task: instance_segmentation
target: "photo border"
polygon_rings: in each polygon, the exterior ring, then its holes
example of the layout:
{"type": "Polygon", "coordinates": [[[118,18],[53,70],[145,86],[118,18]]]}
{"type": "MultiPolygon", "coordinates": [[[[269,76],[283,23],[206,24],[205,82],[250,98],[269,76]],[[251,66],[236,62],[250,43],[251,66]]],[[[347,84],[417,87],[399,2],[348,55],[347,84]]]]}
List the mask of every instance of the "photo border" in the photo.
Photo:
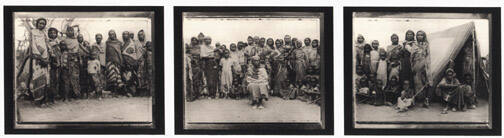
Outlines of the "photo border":
{"type": "Polygon", "coordinates": [[[184,134],[211,135],[230,135],[235,134],[258,135],[297,135],[301,134],[306,135],[334,135],[334,129],[333,96],[333,23],[333,7],[197,7],[175,6],[174,9],[174,53],[175,57],[174,61],[175,65],[175,132],[176,135],[184,134]],[[184,85],[183,74],[183,43],[182,28],[183,12],[270,12],[318,12],[323,13],[323,18],[324,22],[321,33],[321,39],[324,38],[323,46],[324,52],[322,57],[324,64],[323,73],[325,73],[325,78],[321,82],[326,91],[325,95],[325,108],[321,115],[322,126],[318,123],[232,123],[214,123],[202,124],[208,127],[212,127],[216,129],[184,129],[184,104],[183,89],[184,85]],[[305,128],[319,128],[317,129],[303,129],[305,128]],[[226,129],[227,128],[234,128],[232,129],[226,129]]]}
{"type": "Polygon", "coordinates": [[[345,135],[501,135],[501,87],[501,58],[500,54],[501,38],[501,20],[500,7],[486,7],[484,8],[478,7],[414,7],[344,7],[344,23],[343,27],[344,33],[344,61],[345,65],[344,70],[344,92],[344,105],[345,135]],[[490,32],[490,52],[492,71],[492,76],[498,76],[496,77],[492,77],[491,84],[492,95],[491,99],[492,103],[491,109],[492,117],[490,121],[491,127],[490,129],[423,129],[419,128],[413,129],[401,129],[395,128],[387,129],[359,128],[355,128],[354,123],[354,109],[353,104],[354,100],[352,91],[353,87],[353,80],[352,76],[353,64],[352,60],[353,56],[353,12],[389,12],[391,11],[396,12],[412,12],[435,13],[486,13],[490,14],[491,22],[488,23],[491,27],[490,32]]]}
{"type": "Polygon", "coordinates": [[[5,78],[5,95],[4,99],[5,117],[5,134],[165,134],[164,105],[164,6],[4,6],[4,60],[4,66],[13,68],[4,68],[5,78]],[[55,128],[28,129],[20,128],[15,128],[15,114],[14,91],[14,76],[9,74],[14,74],[13,49],[14,39],[13,32],[14,12],[122,12],[132,11],[151,12],[154,13],[152,25],[154,50],[154,87],[155,93],[153,97],[154,101],[152,104],[152,124],[148,126],[136,126],[138,122],[63,122],[41,123],[34,124],[58,124],[55,128]]]}

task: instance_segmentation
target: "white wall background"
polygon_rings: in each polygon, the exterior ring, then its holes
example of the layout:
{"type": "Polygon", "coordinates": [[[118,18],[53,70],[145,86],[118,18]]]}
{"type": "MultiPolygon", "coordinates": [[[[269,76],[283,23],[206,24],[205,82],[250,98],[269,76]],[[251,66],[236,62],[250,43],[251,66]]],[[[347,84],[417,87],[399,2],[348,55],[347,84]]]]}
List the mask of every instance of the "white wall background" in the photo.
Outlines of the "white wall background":
{"type": "Polygon", "coordinates": [[[266,39],[270,38],[277,39],[283,39],[285,35],[289,35],[293,38],[297,38],[302,41],[307,37],[320,40],[320,22],[318,18],[289,18],[285,19],[279,18],[183,18],[183,35],[184,43],[190,43],[190,37],[196,37],[201,32],[206,36],[211,36],[213,45],[218,42],[226,45],[229,49],[229,44],[234,43],[236,44],[239,41],[247,42],[247,37],[250,36],[254,37],[255,36],[263,37],[266,39]]]}
{"type": "MultiPolygon", "coordinates": [[[[3,5],[57,5],[102,6],[164,6],[165,42],[165,72],[165,123],[166,135],[146,136],[141,137],[155,137],[160,138],[173,137],[196,138],[207,138],[207,135],[174,135],[174,82],[174,62],[173,49],[174,45],[173,20],[173,6],[271,6],[326,6],[334,8],[334,78],[334,132],[335,136],[316,136],[319,137],[331,138],[340,137],[365,138],[370,136],[344,136],[344,95],[344,72],[343,64],[344,59],[343,40],[344,36],[343,31],[343,6],[371,7],[375,6],[382,7],[500,7],[504,6],[503,2],[496,0],[417,0],[389,0],[385,1],[377,0],[283,0],[192,0],[145,0],[141,1],[135,0],[68,0],[64,1],[58,0],[2,0],[0,3],[0,9],[3,9],[3,5]]],[[[35,135],[4,135],[4,111],[3,113],[4,102],[0,102],[0,136],[22,138],[35,135]]],[[[253,135],[241,136],[227,135],[225,136],[209,136],[211,137],[248,138],[259,137],[263,138],[284,137],[314,137],[312,136],[273,136],[269,135],[259,136],[251,136],[253,135]]],[[[0,76],[4,76],[4,49],[0,47],[0,76]]],[[[119,137],[124,138],[136,138],[136,135],[123,135],[119,136],[113,135],[96,135],[92,137],[101,138],[119,137]]],[[[36,135],[36,137],[41,138],[70,137],[67,135],[36,135]]],[[[447,136],[400,136],[403,137],[416,137],[443,138],[447,136]]],[[[72,138],[87,138],[90,136],[84,135],[73,135],[72,138]]],[[[4,90],[2,86],[0,90],[0,100],[4,99],[4,90]]],[[[5,83],[4,77],[0,77],[0,87],[5,83]]],[[[476,138],[481,136],[455,136],[458,137],[472,137],[476,138]]],[[[3,17],[3,10],[0,10],[0,17],[3,17]]],[[[0,43],[3,43],[3,37],[0,37],[0,43]]],[[[4,27],[0,27],[0,32],[3,32],[4,27]]],[[[385,138],[389,136],[373,136],[385,138]]],[[[4,24],[1,19],[0,24],[4,24]]],[[[500,136],[493,136],[496,138],[500,136]]]]}
{"type": "MultiPolygon", "coordinates": [[[[71,25],[79,25],[80,33],[83,34],[85,40],[91,43],[91,44],[95,42],[95,34],[101,33],[103,37],[102,42],[105,42],[108,38],[108,32],[112,29],[116,31],[117,38],[122,41],[122,32],[125,31],[133,32],[135,35],[134,39],[137,40],[137,34],[139,30],[143,29],[146,36],[146,40],[151,41],[151,20],[148,18],[78,18],[77,16],[71,25]]],[[[18,40],[24,40],[26,35],[27,35],[26,30],[21,20],[25,18],[15,18],[14,27],[14,38],[17,47],[18,40]]],[[[48,19],[54,19],[53,23],[49,27],[49,22],[46,27],[47,28],[53,27],[61,31],[64,27],[66,31],[65,24],[65,18],[45,18],[48,19]]]]}

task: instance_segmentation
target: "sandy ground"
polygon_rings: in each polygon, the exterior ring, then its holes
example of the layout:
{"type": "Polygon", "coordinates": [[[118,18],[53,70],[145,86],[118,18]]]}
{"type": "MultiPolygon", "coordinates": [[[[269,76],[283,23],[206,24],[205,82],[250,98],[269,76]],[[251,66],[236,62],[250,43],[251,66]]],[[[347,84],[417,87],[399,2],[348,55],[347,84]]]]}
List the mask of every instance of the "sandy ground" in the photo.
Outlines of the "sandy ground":
{"type": "Polygon", "coordinates": [[[415,107],[406,112],[402,113],[398,113],[392,106],[375,106],[367,104],[357,104],[356,109],[356,121],[377,121],[382,122],[393,121],[391,122],[400,121],[428,122],[477,122],[481,123],[484,122],[488,122],[489,118],[489,106],[487,101],[482,100],[478,100],[478,107],[475,109],[469,109],[464,112],[455,112],[449,111],[448,114],[441,114],[442,108],[439,103],[433,103],[429,108],[415,107]]]}
{"type": "Polygon", "coordinates": [[[286,100],[276,97],[270,97],[269,101],[266,101],[264,109],[252,109],[248,99],[235,100],[229,99],[202,99],[191,102],[185,102],[185,113],[186,121],[194,123],[199,122],[224,122],[228,123],[233,122],[301,122],[319,122],[321,117],[320,114],[320,107],[315,104],[311,104],[297,100],[286,100]]]}
{"type": "Polygon", "coordinates": [[[125,121],[142,122],[151,122],[152,118],[152,98],[148,97],[120,97],[116,98],[105,98],[101,100],[93,99],[86,99],[76,100],[69,102],[65,102],[57,101],[57,103],[48,107],[41,108],[34,105],[28,101],[21,101],[18,106],[19,106],[20,115],[22,121],[33,122],[105,122],[121,122],[125,121]]]}

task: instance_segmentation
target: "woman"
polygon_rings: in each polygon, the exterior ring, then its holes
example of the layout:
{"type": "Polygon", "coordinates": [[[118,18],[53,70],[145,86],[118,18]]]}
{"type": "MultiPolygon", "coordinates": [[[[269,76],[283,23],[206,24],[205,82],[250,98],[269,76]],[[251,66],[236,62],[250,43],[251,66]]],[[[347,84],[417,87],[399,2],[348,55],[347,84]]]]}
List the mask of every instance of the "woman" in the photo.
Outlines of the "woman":
{"type": "Polygon", "coordinates": [[[116,33],[114,30],[110,30],[108,34],[109,36],[107,41],[106,42],[106,58],[107,80],[107,88],[114,94],[118,94],[119,90],[119,89],[122,85],[121,69],[120,71],[120,69],[123,64],[123,58],[121,50],[122,42],[120,42],[117,38],[116,33]]]}
{"type": "Polygon", "coordinates": [[[29,87],[29,91],[32,93],[34,100],[37,105],[43,106],[45,105],[44,101],[47,95],[47,91],[48,85],[50,81],[49,66],[48,67],[49,61],[49,53],[48,55],[49,50],[47,42],[47,34],[45,33],[45,29],[47,22],[47,20],[43,18],[40,18],[36,20],[35,28],[31,28],[31,44],[28,50],[31,58],[30,61],[30,72],[29,87]]]}
{"type": "Polygon", "coordinates": [[[282,48],[283,42],[280,38],[276,42],[277,49],[279,49],[278,51],[282,53],[278,56],[274,57],[274,66],[275,64],[274,71],[274,75],[273,80],[274,78],[273,93],[274,95],[278,95],[284,97],[288,94],[286,93],[282,93],[282,90],[287,89],[287,87],[282,87],[284,86],[288,86],[287,82],[284,80],[288,80],[287,77],[288,73],[287,64],[287,60],[286,60],[289,53],[290,52],[282,48]]]}
{"type": "Polygon", "coordinates": [[[264,100],[268,99],[268,75],[265,68],[260,65],[260,60],[259,56],[254,56],[250,59],[252,63],[247,72],[247,75],[246,79],[248,84],[247,87],[248,91],[252,93],[252,108],[255,109],[259,108],[260,109],[264,108],[264,100]]]}
{"type": "Polygon", "coordinates": [[[192,101],[196,100],[199,96],[200,93],[199,92],[201,91],[203,82],[202,81],[202,72],[200,67],[199,56],[200,52],[199,41],[196,37],[193,37],[192,36],[190,45],[188,46],[190,50],[189,49],[189,53],[188,53],[191,60],[190,65],[189,65],[191,69],[192,73],[192,79],[191,77],[192,82],[191,83],[192,93],[188,93],[187,98],[188,96],[188,101],[192,101]]]}
{"type": "Polygon", "coordinates": [[[418,42],[414,44],[412,48],[413,51],[411,56],[413,77],[414,87],[415,93],[421,93],[417,97],[419,100],[424,102],[422,106],[426,108],[429,104],[429,100],[430,96],[428,92],[428,86],[431,86],[431,78],[428,73],[430,61],[430,55],[429,42],[427,41],[427,37],[425,32],[420,30],[419,32],[418,30],[416,37],[418,42]]]}
{"type": "Polygon", "coordinates": [[[295,81],[293,82],[303,82],[304,78],[305,78],[305,74],[307,63],[307,57],[305,53],[303,51],[301,46],[302,46],[301,42],[300,41],[296,41],[296,49],[294,49],[293,54],[294,65],[295,77],[295,81]]]}
{"type": "MultiPolygon", "coordinates": [[[[409,82],[413,82],[412,78],[413,75],[411,69],[411,59],[412,49],[413,45],[417,45],[414,43],[416,43],[414,38],[415,36],[414,32],[410,30],[409,29],[406,33],[405,38],[405,43],[404,41],[402,47],[399,51],[400,70],[399,75],[399,81],[402,82],[406,81],[407,80],[409,82]]],[[[410,83],[409,83],[410,85],[412,84],[410,83]]]]}

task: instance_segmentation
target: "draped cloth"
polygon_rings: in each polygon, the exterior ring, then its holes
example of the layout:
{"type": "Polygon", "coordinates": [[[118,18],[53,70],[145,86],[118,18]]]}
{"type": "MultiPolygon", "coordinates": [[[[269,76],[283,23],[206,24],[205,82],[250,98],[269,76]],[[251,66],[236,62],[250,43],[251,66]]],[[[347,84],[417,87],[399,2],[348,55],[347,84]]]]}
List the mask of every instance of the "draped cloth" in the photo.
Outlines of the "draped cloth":
{"type": "Polygon", "coordinates": [[[120,69],[122,64],[123,64],[123,58],[121,52],[121,48],[122,42],[115,40],[110,39],[106,41],[106,63],[107,83],[108,87],[110,87],[117,88],[121,83],[122,82],[121,77],[121,73],[120,69]]]}
{"type": "Polygon", "coordinates": [[[46,35],[45,31],[37,29],[31,29],[31,44],[29,48],[30,54],[33,58],[30,58],[30,71],[29,88],[33,95],[35,101],[43,101],[47,93],[46,94],[46,89],[50,83],[50,79],[49,68],[47,64],[49,60],[48,46],[46,42],[46,35]]]}
{"type": "Polygon", "coordinates": [[[246,81],[247,79],[248,86],[247,87],[248,91],[252,93],[252,100],[258,100],[261,98],[268,98],[268,74],[265,68],[263,67],[258,67],[250,66],[248,71],[247,74],[246,81]],[[257,76],[257,78],[254,78],[254,76],[257,76]]]}
{"type": "Polygon", "coordinates": [[[429,83],[429,78],[427,73],[428,67],[427,65],[430,64],[429,51],[429,46],[428,42],[424,42],[420,43],[417,43],[417,44],[413,46],[413,52],[411,56],[412,62],[412,70],[414,74],[413,79],[415,91],[417,93],[427,84],[429,83]]]}

